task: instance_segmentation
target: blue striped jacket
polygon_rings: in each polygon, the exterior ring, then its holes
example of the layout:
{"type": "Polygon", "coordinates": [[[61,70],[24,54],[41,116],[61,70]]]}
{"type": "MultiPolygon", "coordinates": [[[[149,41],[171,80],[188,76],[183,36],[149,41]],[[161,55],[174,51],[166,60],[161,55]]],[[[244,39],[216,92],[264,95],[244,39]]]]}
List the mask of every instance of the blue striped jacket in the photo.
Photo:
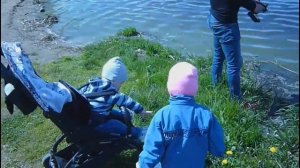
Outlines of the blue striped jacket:
{"type": "Polygon", "coordinates": [[[143,111],[144,110],[142,106],[137,102],[135,101],[130,97],[122,93],[118,92],[116,88],[112,85],[110,81],[104,80],[100,78],[92,78],[94,79],[90,79],[88,83],[79,89],[79,92],[84,95],[85,95],[93,93],[114,92],[111,94],[98,97],[88,98],[89,101],[92,108],[92,113],[97,114],[103,117],[108,116],[115,105],[120,106],[124,106],[130,110],[134,111],[135,113],[139,113],[143,111]]]}

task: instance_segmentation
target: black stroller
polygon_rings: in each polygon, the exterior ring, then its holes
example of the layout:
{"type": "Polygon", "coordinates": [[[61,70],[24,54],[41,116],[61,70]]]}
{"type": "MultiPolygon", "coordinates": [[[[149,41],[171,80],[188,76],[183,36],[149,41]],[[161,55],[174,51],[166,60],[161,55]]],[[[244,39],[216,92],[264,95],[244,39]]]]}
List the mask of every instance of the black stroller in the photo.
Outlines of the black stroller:
{"type": "MultiPolygon", "coordinates": [[[[116,134],[106,134],[97,131],[94,126],[89,125],[90,110],[89,101],[83,96],[73,87],[64,81],[60,81],[55,83],[48,83],[43,81],[36,73],[28,57],[23,51],[19,43],[12,43],[2,42],[1,47],[1,55],[8,61],[6,66],[1,63],[1,76],[4,80],[5,103],[9,112],[13,113],[15,104],[24,115],[31,114],[38,106],[42,109],[44,116],[49,119],[62,131],[62,135],[57,139],[50,151],[43,159],[43,165],[47,168],[85,168],[102,167],[111,158],[122,151],[128,149],[133,149],[142,150],[142,142],[132,138],[130,134],[123,136],[116,134]],[[65,139],[68,144],[67,147],[57,152],[58,145],[65,139]],[[45,86],[46,90],[42,90],[40,86],[45,86]]],[[[127,125],[129,130],[133,127],[130,114],[126,108],[120,107],[124,115],[123,122],[127,125]]],[[[146,128],[141,128],[145,132],[146,128]]]]}

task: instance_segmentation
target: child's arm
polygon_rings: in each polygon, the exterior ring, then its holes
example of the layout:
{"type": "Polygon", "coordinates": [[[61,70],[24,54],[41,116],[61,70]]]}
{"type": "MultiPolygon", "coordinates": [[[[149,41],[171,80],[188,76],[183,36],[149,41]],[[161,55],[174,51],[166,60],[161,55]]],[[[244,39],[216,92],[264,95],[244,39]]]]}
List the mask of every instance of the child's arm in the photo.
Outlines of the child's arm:
{"type": "Polygon", "coordinates": [[[112,104],[116,104],[118,106],[124,106],[130,110],[131,110],[138,114],[139,113],[143,112],[144,110],[144,109],[139,103],[135,101],[130,97],[126,95],[121,93],[116,93],[118,94],[112,95],[110,100],[107,101],[112,104]]]}
{"type": "Polygon", "coordinates": [[[153,168],[159,161],[165,150],[164,141],[163,132],[160,126],[158,121],[155,120],[157,120],[157,116],[154,116],[154,117],[151,122],[147,131],[147,132],[144,143],[143,150],[140,154],[138,164],[140,168],[153,168]]]}
{"type": "Polygon", "coordinates": [[[213,114],[211,119],[208,138],[209,138],[209,144],[208,148],[209,152],[215,156],[220,157],[222,157],[225,151],[224,136],[223,128],[221,126],[217,120],[213,114]]]}

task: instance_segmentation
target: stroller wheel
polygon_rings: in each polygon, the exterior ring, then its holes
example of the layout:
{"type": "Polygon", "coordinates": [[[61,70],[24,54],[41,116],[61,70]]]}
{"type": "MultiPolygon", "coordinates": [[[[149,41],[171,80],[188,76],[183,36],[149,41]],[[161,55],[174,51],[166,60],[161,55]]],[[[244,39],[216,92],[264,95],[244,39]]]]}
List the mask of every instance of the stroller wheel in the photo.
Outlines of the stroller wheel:
{"type": "MultiPolygon", "coordinates": [[[[49,153],[43,157],[42,161],[44,168],[52,168],[56,167],[56,165],[55,167],[52,163],[51,165],[50,159],[51,157],[49,153]]],[[[55,159],[57,167],[57,168],[64,168],[65,164],[66,166],[67,161],[64,159],[60,157],[56,156],[55,155],[53,159],[55,159]]]]}
{"type": "Polygon", "coordinates": [[[44,156],[42,160],[43,166],[46,168],[51,168],[50,164],[49,160],[50,162],[50,154],[48,154],[44,156]]]}

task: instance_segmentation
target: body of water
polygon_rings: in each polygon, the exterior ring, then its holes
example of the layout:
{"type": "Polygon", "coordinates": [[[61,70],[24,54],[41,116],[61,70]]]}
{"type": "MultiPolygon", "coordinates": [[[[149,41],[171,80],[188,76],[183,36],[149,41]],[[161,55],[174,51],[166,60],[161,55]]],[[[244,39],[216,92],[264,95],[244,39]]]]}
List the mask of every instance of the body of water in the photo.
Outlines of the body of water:
{"type": "MultiPolygon", "coordinates": [[[[213,46],[212,39],[212,33],[207,24],[207,17],[210,5],[208,0],[204,1],[194,0],[93,0],[50,0],[46,7],[47,11],[55,15],[59,18],[59,22],[50,29],[65,40],[73,45],[84,45],[100,41],[110,36],[127,27],[135,27],[139,31],[164,45],[177,50],[183,54],[197,55],[206,56],[211,54],[213,46]]],[[[298,73],[299,69],[299,0],[287,0],[283,1],[275,0],[262,1],[269,4],[269,11],[259,15],[261,22],[256,24],[249,18],[245,9],[241,8],[239,14],[239,24],[241,32],[241,36],[242,56],[246,59],[256,59],[260,61],[269,61],[278,64],[298,73]]]]}

